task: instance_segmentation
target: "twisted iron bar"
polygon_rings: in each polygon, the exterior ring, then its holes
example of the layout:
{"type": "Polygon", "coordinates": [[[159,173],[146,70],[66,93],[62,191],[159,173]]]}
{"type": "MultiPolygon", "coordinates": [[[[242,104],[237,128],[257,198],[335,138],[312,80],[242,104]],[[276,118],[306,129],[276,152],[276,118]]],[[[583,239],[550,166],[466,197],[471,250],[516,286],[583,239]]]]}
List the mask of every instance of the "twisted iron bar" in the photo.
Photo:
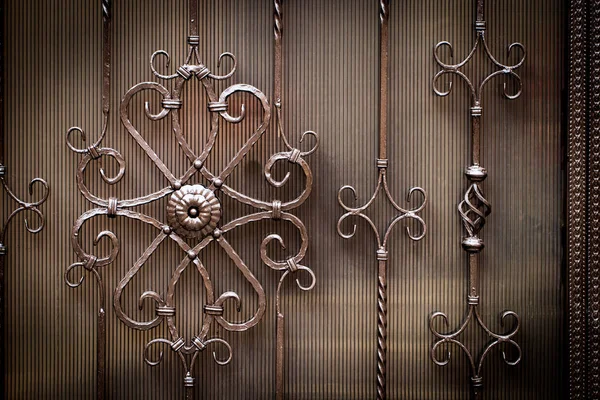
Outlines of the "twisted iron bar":
{"type": "Polygon", "coordinates": [[[439,96],[447,96],[453,88],[451,80],[447,91],[440,90],[437,85],[440,77],[445,74],[456,75],[466,82],[471,94],[471,107],[470,111],[472,142],[472,165],[466,168],[465,174],[469,182],[469,187],[457,208],[467,235],[463,238],[462,245],[468,255],[469,277],[469,291],[467,299],[467,314],[458,329],[449,333],[444,333],[437,329],[435,320],[441,318],[447,328],[449,324],[447,316],[444,312],[434,312],[429,319],[429,327],[436,339],[431,348],[430,354],[434,363],[440,366],[448,365],[451,352],[447,349],[444,357],[440,357],[438,349],[443,346],[454,345],[458,347],[465,353],[470,365],[472,395],[475,400],[480,398],[483,386],[482,368],[484,360],[494,347],[511,346],[516,352],[516,358],[510,359],[502,349],[503,360],[509,365],[517,365],[521,358],[521,349],[514,339],[520,326],[519,316],[514,311],[506,311],[502,313],[500,321],[503,327],[508,316],[513,319],[513,326],[506,333],[495,333],[484,323],[479,311],[480,292],[479,287],[479,253],[484,247],[484,241],[478,236],[485,223],[485,219],[491,212],[491,205],[484,196],[481,185],[487,176],[487,170],[481,166],[480,145],[480,121],[482,113],[481,99],[484,87],[493,78],[501,75],[516,80],[518,90],[513,94],[508,93],[506,80],[503,84],[503,95],[509,99],[515,99],[520,96],[522,89],[521,77],[514,71],[524,63],[526,55],[524,46],[518,42],[508,46],[507,57],[509,57],[513,48],[520,49],[522,56],[517,63],[510,65],[500,63],[492,54],[485,39],[486,23],[484,17],[484,0],[476,0],[476,19],[475,24],[476,38],[474,46],[467,57],[457,64],[445,64],[439,56],[438,50],[445,46],[449,47],[451,57],[453,57],[453,46],[444,40],[435,46],[433,56],[442,69],[434,76],[432,83],[434,92],[439,96]],[[472,82],[460,69],[470,61],[479,47],[483,47],[485,54],[499,70],[489,74],[476,87],[472,82]],[[473,353],[457,338],[462,334],[473,319],[491,339],[475,359],[473,353]]]}
{"type": "Polygon", "coordinates": [[[223,75],[214,74],[200,60],[197,12],[197,0],[189,0],[189,20],[188,53],[184,62],[171,74],[158,72],[155,62],[157,57],[165,57],[167,68],[170,62],[170,54],[160,49],[150,56],[150,68],[155,77],[172,83],[170,89],[156,81],[136,84],[124,95],[120,108],[121,123],[166,179],[168,185],[155,192],[129,199],[104,198],[92,193],[85,181],[85,170],[92,161],[97,161],[101,177],[109,186],[118,183],[125,174],[125,160],[117,150],[99,146],[106,133],[110,81],[110,12],[104,12],[104,74],[103,97],[106,101],[105,119],[100,137],[88,148],[77,148],[72,141],[72,133],[78,133],[84,142],[86,138],[83,128],[73,127],[67,132],[66,139],[69,148],[82,156],[77,171],[77,182],[80,193],[95,207],[82,214],[73,224],[71,242],[78,259],[64,272],[68,286],[77,287],[85,280],[83,274],[75,281],[71,275],[76,271],[88,270],[97,280],[100,298],[98,356],[98,398],[104,398],[105,306],[104,285],[101,270],[115,261],[120,249],[120,241],[113,232],[103,231],[95,238],[94,247],[104,238],[110,240],[110,253],[101,257],[83,249],[78,234],[88,220],[102,216],[110,218],[123,217],[142,222],[157,229],[157,236],[116,286],[112,300],[115,312],[121,321],[133,329],[149,330],[166,321],[171,338],[155,338],[144,348],[144,359],[151,366],[157,366],[163,358],[162,351],[157,359],[152,359],[148,351],[154,344],[167,344],[179,357],[184,368],[184,383],[187,398],[191,398],[194,384],[193,368],[198,355],[210,344],[221,344],[227,351],[227,357],[221,358],[213,351],[215,362],[222,366],[232,360],[232,348],[223,338],[207,336],[214,321],[227,331],[244,331],[256,325],[264,315],[266,308],[266,294],[261,284],[226,239],[227,233],[242,225],[267,219],[288,222],[298,230],[301,243],[298,252],[282,260],[272,258],[268,253],[268,245],[275,240],[285,250],[285,243],[281,236],[273,233],[265,237],[260,246],[261,259],[271,269],[283,272],[277,288],[276,307],[278,321],[283,318],[280,305],[280,291],[285,277],[298,272],[306,272],[312,281],[307,286],[296,280],[301,290],[311,290],[315,283],[315,274],[302,262],[308,247],[308,234],[302,221],[290,212],[306,201],[312,189],[312,172],[304,158],[316,150],[319,140],[314,132],[305,132],[301,137],[313,136],[315,140],[312,148],[303,151],[290,145],[279,122],[278,131],[286,150],[273,154],[265,164],[263,172],[267,183],[278,188],[284,186],[290,178],[289,172],[281,179],[275,178],[271,171],[276,163],[285,162],[300,168],[305,177],[305,186],[296,198],[284,202],[278,199],[266,200],[251,197],[233,188],[226,183],[228,177],[267,130],[271,116],[271,108],[265,95],[255,87],[244,84],[233,84],[217,95],[214,90],[214,81],[229,79],[235,73],[237,62],[233,54],[226,52],[219,57],[217,68],[226,57],[233,62],[230,71],[223,75]],[[173,240],[185,255],[172,274],[165,295],[146,290],[139,296],[139,309],[143,308],[149,300],[154,303],[155,316],[148,321],[141,321],[127,314],[121,304],[122,293],[151,256],[165,240],[173,240]],[[173,134],[190,165],[181,176],[174,175],[137,130],[129,116],[130,103],[135,96],[148,91],[157,93],[161,98],[159,112],[152,111],[149,101],[145,102],[144,110],[146,118],[155,121],[170,117],[173,134]],[[201,252],[213,241],[219,245],[253,288],[258,298],[258,306],[249,319],[241,322],[229,321],[224,315],[226,303],[234,304],[237,311],[241,311],[242,299],[234,292],[215,293],[210,277],[200,258],[201,252]],[[204,164],[212,152],[219,131],[220,119],[234,124],[241,122],[246,117],[246,106],[242,104],[238,113],[230,113],[228,97],[244,92],[253,96],[260,104],[262,115],[253,133],[219,173],[211,172],[204,164]],[[175,288],[182,274],[190,265],[195,268],[203,279],[206,300],[202,325],[193,337],[184,339],[175,323],[176,305],[174,299],[175,288]],[[185,85],[195,77],[201,83],[208,99],[211,130],[201,154],[194,153],[183,135],[178,114],[184,103],[181,97],[185,85]],[[253,213],[226,222],[221,220],[221,199],[224,195],[256,209],[253,213]],[[166,223],[133,209],[168,197],[166,223]],[[116,175],[108,176],[100,163],[103,157],[113,158],[119,166],[116,175]],[[205,183],[196,185],[190,182],[193,177],[199,177],[205,183]],[[188,244],[192,238],[197,238],[198,244],[188,244]]]}
{"type": "Polygon", "coordinates": [[[377,399],[382,400],[386,398],[387,321],[387,262],[388,258],[387,243],[393,229],[399,222],[413,220],[421,228],[419,233],[412,232],[409,226],[404,227],[410,239],[417,241],[421,240],[426,234],[426,222],[417,214],[425,208],[427,200],[427,195],[425,190],[419,187],[414,187],[410,189],[406,197],[407,204],[411,202],[414,193],[420,193],[423,201],[414,208],[403,208],[393,198],[390,192],[387,177],[388,160],[387,156],[388,112],[388,91],[389,45],[388,26],[389,16],[389,0],[379,0],[380,31],[380,97],[379,120],[379,156],[376,162],[378,177],[376,188],[368,201],[361,206],[353,207],[346,204],[343,199],[343,191],[351,191],[356,202],[358,198],[355,188],[346,184],[338,192],[338,203],[346,211],[339,219],[337,223],[337,233],[347,240],[356,234],[357,225],[353,224],[352,231],[348,233],[343,233],[342,226],[346,219],[353,217],[365,220],[374,233],[377,242],[378,278],[377,301],[377,373],[376,381],[377,399]],[[384,232],[380,233],[375,224],[365,213],[382,191],[398,214],[389,222],[384,232]]]}

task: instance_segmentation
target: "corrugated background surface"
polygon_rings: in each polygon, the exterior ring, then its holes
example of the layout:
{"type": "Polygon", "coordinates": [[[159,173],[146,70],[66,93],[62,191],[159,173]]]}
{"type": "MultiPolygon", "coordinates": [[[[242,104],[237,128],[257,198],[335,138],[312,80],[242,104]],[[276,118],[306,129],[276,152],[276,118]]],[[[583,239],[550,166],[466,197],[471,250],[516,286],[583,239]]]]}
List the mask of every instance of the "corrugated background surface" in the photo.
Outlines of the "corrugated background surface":
{"type": "MultiPolygon", "coordinates": [[[[16,192],[25,197],[27,181],[38,175],[47,179],[53,192],[43,208],[47,218],[46,230],[32,237],[18,220],[9,229],[6,277],[6,398],[91,398],[94,393],[96,287],[90,278],[76,291],[63,284],[63,272],[75,259],[69,240],[72,223],[89,207],[77,190],[74,179],[79,157],[67,150],[63,136],[71,125],[80,125],[95,139],[101,127],[101,1],[64,1],[6,0],[5,5],[5,122],[8,177],[16,192]]],[[[309,159],[316,181],[311,198],[296,212],[307,225],[311,242],[305,262],[314,269],[319,283],[311,293],[299,292],[290,282],[284,290],[287,335],[285,388],[289,398],[365,399],[375,397],[376,277],[375,242],[367,226],[360,223],[355,238],[343,241],[334,230],[341,211],[336,199],[338,187],[353,184],[364,203],[376,184],[378,69],[378,1],[284,1],[284,52],[286,129],[295,144],[305,129],[318,131],[322,147],[309,159]]],[[[484,96],[483,163],[490,173],[484,188],[493,209],[483,233],[487,246],[482,255],[482,313],[493,329],[500,330],[498,315],[507,308],[519,313],[523,324],[517,339],[523,350],[523,362],[515,368],[504,365],[498,352],[488,357],[483,371],[488,399],[560,399],[564,384],[563,350],[562,245],[563,197],[561,92],[564,79],[564,2],[557,0],[501,0],[486,6],[490,47],[500,60],[506,60],[506,45],[519,40],[529,53],[523,69],[523,96],[514,102],[500,97],[501,79],[489,85],[484,96]]],[[[399,228],[390,243],[388,390],[390,399],[465,399],[469,391],[467,363],[456,350],[448,367],[435,367],[427,355],[433,338],[426,325],[430,312],[446,311],[455,327],[463,316],[466,298],[466,264],[460,241],[463,231],[455,208],[467,185],[462,172],[468,161],[468,94],[458,81],[451,96],[439,99],[431,91],[431,78],[438,70],[431,55],[434,44],[445,39],[455,44],[455,57],[466,57],[473,41],[473,1],[414,0],[393,2],[391,9],[391,128],[388,151],[392,193],[400,201],[412,185],[427,188],[430,200],[423,215],[429,229],[426,239],[412,244],[399,228]]],[[[114,187],[105,188],[92,167],[85,177],[96,192],[126,198],[163,187],[167,182],[122,127],[117,115],[120,98],[136,83],[153,79],[148,59],[155,50],[166,49],[173,56],[169,71],[183,62],[187,24],[186,0],[114,1],[113,12],[113,79],[110,129],[102,145],[120,150],[127,162],[126,177],[114,187]]],[[[229,366],[217,367],[206,352],[196,370],[198,399],[268,398],[274,390],[274,292],[279,274],[262,265],[257,249],[266,233],[281,232],[294,250],[295,232],[282,224],[269,222],[239,229],[227,237],[265,287],[271,302],[261,324],[244,333],[215,332],[229,339],[235,355],[229,366]]],[[[232,51],[238,58],[238,71],[230,83],[249,83],[272,94],[272,5],[270,1],[200,1],[201,56],[213,71],[220,51],[232,51]]],[[[110,398],[179,399],[183,393],[181,364],[169,350],[159,367],[147,367],[142,358],[143,345],[154,337],[167,337],[164,326],[143,333],[126,328],[108,308],[108,373],[110,398]]],[[[105,273],[109,293],[153,238],[154,232],[134,221],[97,218],[80,233],[88,250],[93,237],[103,229],[111,228],[121,239],[121,254],[105,273]]],[[[229,179],[233,187],[264,198],[292,196],[302,185],[302,176],[293,176],[291,187],[279,192],[268,189],[260,170],[269,155],[283,148],[272,128],[229,179]]],[[[163,245],[125,292],[124,307],[138,318],[150,318],[150,310],[136,311],[136,299],[147,288],[162,292],[170,274],[184,255],[174,245],[163,245]]],[[[250,315],[257,302],[250,286],[215,246],[201,255],[219,292],[235,289],[244,299],[242,316],[250,315]]],[[[180,173],[186,165],[166,122],[152,123],[142,117],[142,95],[132,106],[135,123],[170,168],[180,173]]],[[[200,323],[203,298],[197,273],[185,272],[177,290],[178,324],[189,337],[200,323]]],[[[184,128],[197,150],[207,130],[205,102],[193,81],[185,92],[184,128]]],[[[255,112],[242,126],[223,129],[209,167],[217,171],[250,132],[255,112]]],[[[369,212],[381,227],[393,214],[390,206],[380,201],[369,212]]],[[[463,340],[475,351],[485,343],[480,330],[468,330],[463,340]]],[[[229,219],[250,210],[224,200],[224,218],[229,219]]],[[[479,78],[491,65],[478,57],[466,72],[479,78]]],[[[141,209],[164,221],[166,202],[160,201],[141,209]]],[[[5,216],[14,206],[3,195],[2,211],[5,216]]]]}

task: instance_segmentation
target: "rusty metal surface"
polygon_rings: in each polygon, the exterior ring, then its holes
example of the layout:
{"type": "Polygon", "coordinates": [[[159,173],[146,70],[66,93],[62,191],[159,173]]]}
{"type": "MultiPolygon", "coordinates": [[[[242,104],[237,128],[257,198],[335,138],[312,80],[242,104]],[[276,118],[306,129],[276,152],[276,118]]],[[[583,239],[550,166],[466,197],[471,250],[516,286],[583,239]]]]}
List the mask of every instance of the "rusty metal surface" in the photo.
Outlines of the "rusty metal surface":
{"type": "MultiPolygon", "coordinates": [[[[338,235],[335,225],[342,211],[336,199],[339,187],[352,183],[364,204],[377,185],[378,171],[373,164],[378,155],[379,49],[379,6],[376,1],[288,1],[284,2],[283,100],[286,132],[294,144],[308,128],[320,133],[320,149],[309,158],[314,178],[312,196],[296,211],[310,235],[309,249],[304,260],[314,269],[318,283],[310,294],[299,293],[292,278],[282,285],[282,307],[285,312],[284,399],[367,399],[376,397],[377,345],[376,242],[368,225],[359,220],[355,237],[347,241],[338,235]]],[[[42,208],[48,219],[42,235],[28,235],[22,223],[11,225],[11,238],[20,250],[7,252],[6,278],[6,398],[92,398],[96,392],[95,380],[97,287],[89,281],[72,291],[61,281],[65,266],[77,261],[68,237],[74,220],[91,206],[76,189],[76,157],[64,145],[64,132],[77,121],[95,142],[102,126],[102,18],[98,1],[23,2],[7,2],[6,29],[11,38],[7,45],[6,162],[15,193],[26,193],[29,179],[42,175],[52,186],[52,194],[42,208]],[[21,154],[33,155],[35,162],[25,160],[21,154]]],[[[486,244],[480,268],[483,319],[499,332],[498,314],[507,308],[517,311],[522,320],[517,338],[525,356],[516,367],[503,367],[500,353],[491,354],[484,363],[485,399],[564,399],[564,311],[561,305],[561,224],[565,206],[561,168],[561,92],[565,75],[564,2],[556,0],[504,0],[486,4],[490,51],[503,61],[506,45],[519,40],[528,50],[527,61],[519,71],[524,87],[519,101],[507,101],[499,95],[502,79],[486,85],[482,158],[489,173],[483,189],[493,208],[481,233],[486,244]]],[[[439,0],[391,2],[389,26],[390,44],[389,134],[387,138],[389,192],[402,201],[407,188],[419,185],[428,191],[427,207],[420,213],[429,228],[425,239],[415,244],[399,231],[388,241],[388,334],[386,391],[389,399],[467,399],[469,392],[467,359],[454,352],[450,366],[439,368],[428,359],[432,338],[426,319],[432,310],[446,311],[451,326],[460,326],[467,294],[464,252],[459,244],[464,229],[455,207],[467,188],[463,170],[469,162],[469,94],[456,78],[452,98],[441,99],[432,92],[431,79],[440,69],[432,55],[432,46],[443,38],[453,43],[457,59],[464,59],[473,44],[473,0],[453,0],[440,6],[439,0]]],[[[85,177],[93,193],[125,199],[160,190],[167,182],[120,122],[118,105],[129,88],[154,76],[148,66],[150,55],[160,48],[171,54],[171,67],[159,55],[155,64],[158,71],[174,71],[187,54],[187,1],[112,1],[112,77],[110,125],[102,145],[120,150],[128,165],[121,183],[107,188],[92,162],[85,177]]],[[[107,291],[106,397],[157,399],[184,397],[182,361],[167,347],[161,365],[150,369],[141,355],[146,343],[157,337],[170,338],[166,323],[146,332],[130,329],[113,312],[111,292],[156,236],[154,228],[122,218],[97,217],[84,226],[79,237],[90,250],[98,233],[108,228],[122,240],[118,259],[102,272],[107,291]]],[[[257,249],[275,225],[269,220],[234,231],[228,239],[266,290],[267,306],[262,322],[244,332],[213,331],[230,343],[235,355],[227,366],[216,366],[208,348],[197,360],[195,398],[213,399],[271,398],[275,387],[275,290],[281,273],[264,267],[257,249]]],[[[234,53],[239,64],[232,82],[249,82],[274,100],[273,1],[228,0],[198,2],[198,28],[204,61],[214,69],[222,51],[234,53]]],[[[150,302],[140,311],[137,304],[149,281],[158,282],[151,290],[162,291],[182,257],[179,245],[165,240],[122,293],[123,310],[143,322],[156,314],[150,302]]],[[[269,128],[229,179],[235,188],[266,199],[277,192],[264,182],[262,167],[272,154],[284,150],[272,120],[269,128]]],[[[206,264],[218,294],[231,289],[247,300],[240,311],[225,307],[228,319],[250,318],[258,303],[256,294],[218,244],[210,247],[206,264]]],[[[131,117],[154,150],[178,176],[189,164],[165,121],[148,121],[138,94],[131,117]]],[[[223,123],[214,150],[213,170],[219,171],[251,134],[260,106],[245,96],[230,101],[231,110],[247,104],[247,119],[236,125],[223,123]]],[[[176,305],[198,308],[198,312],[174,316],[181,330],[201,324],[203,295],[198,293],[203,284],[197,270],[185,270],[174,293],[176,305]]],[[[200,82],[186,86],[185,100],[201,99],[180,110],[182,127],[201,131],[188,139],[194,150],[200,149],[211,131],[200,82]]],[[[381,231],[396,213],[384,196],[378,196],[368,214],[381,231]]],[[[146,213],[167,221],[166,198],[140,207],[146,213]]],[[[463,335],[470,349],[481,349],[487,337],[480,328],[463,335]]],[[[282,234],[291,253],[299,250],[300,238],[282,222],[282,234]]],[[[252,209],[224,199],[222,220],[252,209]]],[[[465,70],[471,78],[490,72],[488,62],[471,62],[465,70]]],[[[151,110],[158,111],[161,98],[150,93],[151,110]]],[[[98,254],[107,254],[109,240],[98,242],[98,254]]],[[[14,203],[5,202],[0,216],[8,216],[14,203]]],[[[113,176],[119,168],[107,161],[106,172],[113,176]]],[[[160,348],[152,347],[149,355],[157,358],[160,348]]],[[[274,255],[285,255],[272,241],[274,255]]],[[[273,171],[281,179],[288,168],[273,171]]],[[[229,85],[215,84],[216,94],[229,85]]]]}

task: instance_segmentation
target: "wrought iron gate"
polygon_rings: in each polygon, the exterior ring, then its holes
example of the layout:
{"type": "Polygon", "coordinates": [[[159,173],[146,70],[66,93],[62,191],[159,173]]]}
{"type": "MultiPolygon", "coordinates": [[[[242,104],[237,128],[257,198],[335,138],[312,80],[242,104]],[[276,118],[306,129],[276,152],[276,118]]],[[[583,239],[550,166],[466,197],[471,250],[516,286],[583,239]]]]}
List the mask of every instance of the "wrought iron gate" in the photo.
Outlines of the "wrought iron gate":
{"type": "MultiPolygon", "coordinates": [[[[581,322],[582,245],[586,190],[584,144],[577,134],[583,97],[566,113],[567,74],[577,73],[577,63],[566,68],[568,50],[587,14],[600,8],[594,1],[570,4],[562,0],[370,0],[360,1],[224,0],[63,0],[56,3],[6,0],[2,6],[2,132],[0,176],[6,188],[1,209],[5,227],[0,238],[3,327],[3,394],[8,398],[141,398],[466,399],[557,399],[586,392],[579,377],[596,370],[581,358],[571,357],[571,380],[567,379],[567,317],[574,311],[573,327],[581,322]],[[567,10],[578,16],[581,21],[567,25],[567,10]],[[44,230],[32,236],[38,216],[44,230]],[[14,222],[24,214],[27,226],[14,222]]],[[[575,349],[586,348],[585,340],[570,336],[575,349]]],[[[568,91],[577,100],[577,86],[568,91]]]]}

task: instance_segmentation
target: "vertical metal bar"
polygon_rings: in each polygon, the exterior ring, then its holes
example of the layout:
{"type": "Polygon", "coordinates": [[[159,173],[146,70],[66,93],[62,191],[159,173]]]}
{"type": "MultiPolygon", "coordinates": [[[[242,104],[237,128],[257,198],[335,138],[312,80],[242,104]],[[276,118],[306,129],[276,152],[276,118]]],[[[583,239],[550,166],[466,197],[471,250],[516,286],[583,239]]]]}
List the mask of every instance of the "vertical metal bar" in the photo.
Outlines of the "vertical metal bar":
{"type": "MultiPolygon", "coordinates": [[[[434,312],[430,318],[430,329],[437,338],[431,350],[432,360],[438,365],[443,366],[449,362],[449,352],[446,359],[440,359],[436,354],[436,350],[443,344],[456,344],[464,351],[471,363],[471,378],[472,398],[479,399],[483,389],[483,378],[480,373],[483,361],[491,348],[501,342],[514,347],[519,355],[513,360],[503,359],[508,365],[516,365],[521,360],[521,348],[513,339],[519,329],[519,315],[512,311],[505,311],[502,315],[503,321],[508,315],[514,319],[513,328],[506,333],[495,333],[482,321],[479,310],[480,298],[480,259],[479,254],[484,247],[484,243],[478,236],[485,223],[485,219],[491,213],[491,205],[484,197],[481,186],[487,175],[487,171],[481,165],[481,121],[482,111],[481,98],[484,84],[499,72],[494,72],[482,80],[478,85],[474,85],[466,75],[460,75],[471,88],[471,107],[470,111],[471,135],[471,165],[467,167],[465,174],[468,180],[468,188],[458,208],[467,235],[463,237],[462,246],[468,255],[468,281],[469,285],[467,301],[468,313],[458,329],[450,333],[442,333],[433,326],[434,319],[441,318],[448,324],[448,318],[444,313],[434,312]],[[477,358],[457,339],[465,330],[472,319],[489,335],[494,338],[486,345],[477,358]]],[[[445,92],[436,87],[437,79],[444,74],[456,74],[458,69],[468,63],[473,57],[479,46],[496,65],[501,68],[501,72],[516,79],[521,88],[521,78],[512,70],[519,67],[525,60],[525,47],[519,43],[512,43],[509,48],[517,47],[524,51],[521,60],[515,65],[503,65],[497,62],[490,52],[485,39],[484,0],[473,0],[476,7],[476,18],[475,23],[476,41],[469,55],[455,67],[440,62],[437,51],[441,46],[448,45],[452,49],[448,42],[439,42],[434,51],[435,60],[443,69],[434,77],[433,84],[435,93],[440,96],[448,95],[451,89],[445,92]]],[[[505,86],[504,95],[511,100],[520,96],[521,89],[514,95],[507,94],[505,86]]]]}
{"type": "MultiPolygon", "coordinates": [[[[282,0],[274,0],[274,99],[276,111],[277,124],[282,128],[283,123],[282,118],[282,96],[283,74],[282,33],[283,35],[283,23],[282,0]]],[[[275,362],[276,370],[276,400],[283,400],[283,396],[284,340],[284,328],[285,320],[283,314],[278,311],[276,321],[276,358],[275,362]]],[[[278,135],[280,135],[281,129],[277,129],[278,135]]]]}
{"type": "MultiPolygon", "coordinates": [[[[471,147],[471,154],[472,164],[470,171],[480,166],[481,160],[481,120],[482,108],[480,105],[479,100],[475,99],[471,108],[471,136],[472,140],[471,147]]],[[[479,253],[480,249],[474,252],[470,249],[465,248],[468,253],[469,287],[469,299],[477,299],[479,296],[479,253]]],[[[472,185],[479,185],[477,181],[483,181],[484,177],[478,177],[474,179],[472,174],[467,172],[469,187],[472,185]]],[[[483,0],[479,0],[477,4],[478,8],[478,22],[482,22],[479,19],[479,11],[483,9],[483,0]]],[[[477,236],[476,231],[474,236],[477,236]]]]}
{"type": "MultiPolygon", "coordinates": [[[[99,298],[99,307],[97,317],[96,375],[97,383],[96,381],[97,391],[96,396],[98,400],[105,399],[106,395],[106,321],[104,285],[102,279],[101,272],[97,269],[96,274],[98,284],[99,298]]],[[[110,109],[111,64],[111,4],[110,0],[102,0],[103,32],[103,36],[102,49],[103,53],[102,66],[103,75],[102,82],[102,109],[103,117],[102,138],[105,134],[107,129],[110,109]]]]}
{"type": "MultiPolygon", "coordinates": [[[[387,252],[384,248],[378,249],[378,281],[377,304],[377,399],[382,400],[386,398],[386,367],[387,345],[387,252]]],[[[387,160],[388,104],[388,93],[389,77],[388,73],[389,65],[389,37],[388,32],[389,10],[389,0],[380,0],[379,14],[380,18],[380,99],[379,110],[380,114],[379,127],[379,160],[387,160]]],[[[384,168],[382,173],[386,173],[384,168]]]]}
{"type": "Polygon", "coordinates": [[[475,103],[474,107],[472,107],[471,123],[471,127],[472,151],[472,161],[473,165],[480,165],[481,160],[480,157],[481,133],[480,131],[481,107],[478,106],[478,103],[475,103]],[[479,115],[473,115],[473,110],[479,110],[479,115]]]}
{"type": "Polygon", "coordinates": [[[283,66],[282,43],[283,25],[282,0],[274,0],[274,94],[275,104],[278,109],[281,107],[283,78],[283,66]]]}
{"type": "Polygon", "coordinates": [[[276,323],[276,400],[283,400],[283,368],[284,346],[284,317],[282,313],[278,313],[276,323]]]}
{"type": "Polygon", "coordinates": [[[198,20],[197,15],[198,7],[197,0],[189,0],[188,4],[189,22],[189,36],[197,36],[198,34],[198,20]]]}
{"type": "MultiPolygon", "coordinates": [[[[2,397],[5,379],[5,351],[4,346],[5,340],[4,331],[5,327],[4,314],[5,295],[4,284],[4,267],[5,263],[4,248],[4,229],[0,226],[0,397],[2,397]]],[[[0,0],[0,177],[4,175],[4,87],[4,26],[4,1],[0,0]]]]}
{"type": "Polygon", "coordinates": [[[482,22],[485,20],[484,17],[484,0],[477,0],[476,20],[478,22],[482,22]]]}
{"type": "Polygon", "coordinates": [[[389,78],[388,74],[389,64],[389,38],[388,31],[389,9],[389,0],[380,0],[380,105],[379,109],[380,113],[379,128],[379,159],[387,159],[387,141],[388,119],[388,88],[389,78]]]}
{"type": "Polygon", "coordinates": [[[108,118],[110,107],[111,62],[111,14],[110,6],[111,8],[110,0],[102,0],[103,26],[103,60],[102,71],[103,69],[102,96],[103,128],[102,132],[105,132],[108,122],[108,118]]]}
{"type": "Polygon", "coordinates": [[[470,253],[468,257],[469,269],[469,296],[476,299],[479,295],[479,261],[478,254],[474,253],[470,253]]]}
{"type": "Polygon", "coordinates": [[[106,398],[106,322],[105,299],[105,289],[101,274],[101,270],[96,270],[98,284],[99,298],[99,307],[97,317],[97,399],[102,399],[106,398]]]}

